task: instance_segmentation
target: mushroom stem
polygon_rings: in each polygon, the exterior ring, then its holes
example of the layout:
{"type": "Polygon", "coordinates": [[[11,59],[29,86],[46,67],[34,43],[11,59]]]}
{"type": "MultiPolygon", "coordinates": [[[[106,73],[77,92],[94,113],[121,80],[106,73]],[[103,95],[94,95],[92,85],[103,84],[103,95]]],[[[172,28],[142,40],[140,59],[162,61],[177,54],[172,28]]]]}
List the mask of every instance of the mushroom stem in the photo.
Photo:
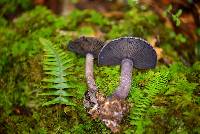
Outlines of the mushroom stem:
{"type": "Polygon", "coordinates": [[[89,92],[94,93],[98,90],[96,85],[95,82],[93,72],[94,58],[94,56],[92,54],[88,53],[86,55],[85,73],[86,79],[89,90],[89,92]]]}
{"type": "Polygon", "coordinates": [[[128,95],[129,91],[131,87],[132,74],[133,66],[133,62],[129,59],[123,59],[121,65],[121,73],[120,84],[116,90],[113,94],[112,96],[114,96],[121,99],[125,99],[128,95]]]}

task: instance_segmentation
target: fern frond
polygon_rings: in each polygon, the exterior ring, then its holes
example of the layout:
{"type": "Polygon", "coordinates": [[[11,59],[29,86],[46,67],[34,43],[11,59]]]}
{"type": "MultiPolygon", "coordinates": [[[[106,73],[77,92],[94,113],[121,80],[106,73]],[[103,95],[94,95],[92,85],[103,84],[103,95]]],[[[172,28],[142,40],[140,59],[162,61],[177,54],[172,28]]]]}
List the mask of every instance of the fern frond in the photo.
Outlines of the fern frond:
{"type": "Polygon", "coordinates": [[[61,97],[57,97],[52,100],[49,101],[43,104],[43,106],[45,106],[57,104],[62,104],[69,105],[73,105],[75,104],[70,101],[68,101],[70,100],[63,97],[59,96],[61,97]]]}
{"type": "Polygon", "coordinates": [[[69,56],[61,49],[57,46],[52,44],[50,41],[43,38],[40,38],[40,41],[43,46],[44,52],[45,52],[44,56],[43,65],[43,69],[46,76],[43,80],[46,84],[47,85],[43,86],[46,89],[48,89],[47,92],[39,94],[41,95],[46,96],[51,96],[54,98],[53,99],[43,104],[43,106],[54,105],[52,104],[57,104],[74,105],[70,100],[68,97],[72,95],[65,90],[73,87],[67,83],[66,76],[70,74],[65,71],[74,65],[72,63],[71,61],[73,61],[67,57],[69,56]]]}
{"type": "Polygon", "coordinates": [[[136,127],[136,133],[140,133],[142,132],[140,131],[145,129],[141,129],[147,124],[142,124],[142,122],[145,122],[144,119],[145,114],[148,108],[149,107],[150,107],[156,95],[167,87],[167,83],[169,79],[169,72],[167,72],[163,71],[154,73],[155,72],[150,71],[142,78],[146,78],[144,80],[148,82],[144,82],[145,85],[143,90],[139,87],[136,85],[134,85],[133,90],[132,97],[134,98],[135,102],[135,104],[133,108],[131,109],[130,114],[130,124],[136,127]]]}

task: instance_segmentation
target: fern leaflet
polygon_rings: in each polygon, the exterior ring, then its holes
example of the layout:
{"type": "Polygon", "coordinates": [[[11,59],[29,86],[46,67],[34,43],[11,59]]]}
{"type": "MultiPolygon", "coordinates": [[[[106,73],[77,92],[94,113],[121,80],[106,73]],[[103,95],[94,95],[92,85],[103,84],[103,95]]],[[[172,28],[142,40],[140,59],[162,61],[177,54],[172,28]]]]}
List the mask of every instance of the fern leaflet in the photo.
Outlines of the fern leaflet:
{"type": "Polygon", "coordinates": [[[135,87],[134,85],[133,89],[134,93],[132,94],[135,101],[135,104],[133,108],[131,109],[130,114],[130,124],[136,127],[135,132],[136,133],[143,133],[144,129],[144,126],[148,124],[149,123],[148,121],[144,121],[144,117],[146,112],[148,108],[152,103],[155,97],[160,91],[165,89],[167,85],[167,81],[169,80],[169,72],[167,72],[163,71],[154,73],[155,72],[149,71],[144,78],[147,77],[148,77],[147,83],[145,83],[145,86],[143,90],[142,91],[139,87],[135,87]]]}
{"type": "Polygon", "coordinates": [[[40,38],[40,42],[43,46],[43,47],[45,54],[44,53],[43,68],[44,72],[47,76],[42,80],[46,83],[48,83],[43,87],[46,89],[48,89],[48,91],[44,93],[42,93],[39,95],[50,96],[54,99],[48,101],[43,104],[43,106],[53,105],[54,104],[58,104],[73,105],[75,104],[70,101],[69,97],[72,96],[71,94],[66,91],[66,89],[68,89],[72,87],[67,83],[66,76],[69,75],[66,71],[68,69],[72,66],[71,60],[69,58],[68,60],[68,55],[61,49],[57,46],[52,44],[49,40],[42,38],[40,38]]]}

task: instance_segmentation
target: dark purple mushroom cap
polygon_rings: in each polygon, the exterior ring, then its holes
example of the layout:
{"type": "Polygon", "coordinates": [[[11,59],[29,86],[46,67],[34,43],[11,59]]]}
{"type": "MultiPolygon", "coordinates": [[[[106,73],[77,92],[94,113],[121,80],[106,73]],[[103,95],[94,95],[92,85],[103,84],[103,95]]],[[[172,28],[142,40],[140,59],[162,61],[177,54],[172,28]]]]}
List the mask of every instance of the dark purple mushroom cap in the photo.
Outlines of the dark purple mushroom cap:
{"type": "Polygon", "coordinates": [[[132,60],[134,68],[143,69],[154,68],[156,65],[157,60],[157,56],[155,51],[151,45],[146,41],[140,38],[136,37],[123,37],[111,41],[104,46],[100,51],[98,59],[99,65],[117,65],[121,64],[122,60],[126,58],[132,60]]]}
{"type": "Polygon", "coordinates": [[[85,54],[89,53],[93,54],[94,58],[97,58],[101,48],[104,46],[104,42],[101,41],[93,37],[83,37],[85,36],[81,37],[73,41],[69,42],[68,49],[71,51],[75,51],[73,52],[83,55],[87,55],[85,54]]]}

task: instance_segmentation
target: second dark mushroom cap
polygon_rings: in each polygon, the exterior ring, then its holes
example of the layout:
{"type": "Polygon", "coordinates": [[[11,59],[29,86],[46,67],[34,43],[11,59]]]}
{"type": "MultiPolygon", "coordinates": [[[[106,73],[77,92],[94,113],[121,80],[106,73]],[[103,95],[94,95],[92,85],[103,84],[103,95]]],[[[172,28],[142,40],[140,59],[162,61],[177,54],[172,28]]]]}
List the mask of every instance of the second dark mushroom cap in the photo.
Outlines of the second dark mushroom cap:
{"type": "Polygon", "coordinates": [[[111,41],[104,46],[101,50],[99,54],[99,60],[98,58],[99,65],[120,65],[123,59],[127,59],[125,58],[132,60],[134,68],[143,69],[153,68],[156,66],[157,56],[155,51],[151,45],[146,41],[140,38],[136,37],[123,37],[111,41]]]}
{"type": "Polygon", "coordinates": [[[93,58],[97,58],[99,53],[101,49],[104,45],[104,42],[93,37],[83,37],[85,36],[81,37],[73,41],[69,42],[68,49],[71,51],[73,51],[77,53],[83,55],[87,55],[85,54],[90,53],[95,57],[93,58]]]}

